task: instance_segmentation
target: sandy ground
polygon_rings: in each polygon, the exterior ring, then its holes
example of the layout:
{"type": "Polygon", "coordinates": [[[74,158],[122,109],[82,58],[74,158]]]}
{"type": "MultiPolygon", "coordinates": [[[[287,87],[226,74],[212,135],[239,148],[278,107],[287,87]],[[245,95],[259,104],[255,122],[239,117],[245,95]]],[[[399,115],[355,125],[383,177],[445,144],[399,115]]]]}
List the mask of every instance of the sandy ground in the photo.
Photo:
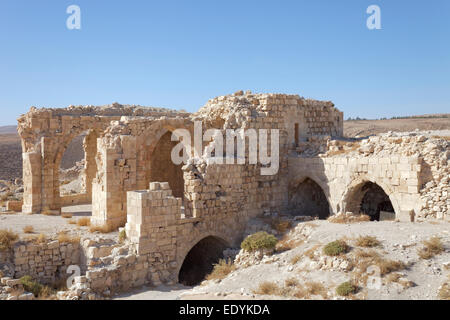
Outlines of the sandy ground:
{"type": "Polygon", "coordinates": [[[323,245],[331,241],[345,237],[349,239],[355,238],[361,235],[369,235],[376,236],[382,243],[382,247],[377,249],[384,257],[394,260],[399,260],[412,265],[407,269],[401,271],[407,279],[414,282],[415,286],[404,290],[394,284],[384,285],[379,289],[367,289],[367,299],[397,299],[401,300],[420,299],[437,299],[438,287],[448,280],[450,272],[443,265],[450,263],[450,222],[426,222],[414,223],[392,222],[368,222],[353,224],[334,224],[327,221],[315,221],[316,226],[305,243],[291,250],[276,255],[276,262],[258,264],[245,268],[239,268],[221,281],[208,281],[204,284],[192,288],[180,286],[170,287],[146,288],[126,295],[118,296],[118,299],[242,299],[284,299],[283,297],[254,295],[253,291],[264,281],[272,281],[282,285],[287,278],[295,277],[300,281],[317,281],[322,283],[333,293],[336,286],[345,281],[351,280],[349,272],[324,270],[304,271],[301,260],[294,267],[290,262],[294,256],[301,255],[310,248],[318,244],[323,245]],[[422,241],[428,239],[433,236],[440,236],[445,245],[446,252],[429,260],[423,260],[418,257],[416,250],[422,246],[422,241]]]}
{"type": "MultiPolygon", "coordinates": [[[[93,235],[88,231],[89,227],[81,227],[67,223],[70,219],[63,218],[62,216],[50,216],[39,214],[28,215],[20,213],[12,214],[0,214],[0,229],[8,229],[13,231],[23,237],[37,235],[42,233],[49,236],[53,236],[62,231],[66,231],[67,233],[83,237],[89,237],[93,235]],[[30,234],[25,234],[22,229],[26,226],[33,226],[34,232],[30,234]]],[[[90,217],[91,215],[92,205],[78,205],[76,206],[63,207],[62,212],[65,213],[71,213],[73,221],[83,217],[90,217]]],[[[113,232],[106,234],[102,234],[102,238],[117,238],[119,232],[113,232]]]]}
{"type": "Polygon", "coordinates": [[[365,136],[391,131],[400,132],[406,132],[418,129],[422,131],[435,130],[446,130],[450,129],[450,117],[446,118],[418,118],[402,119],[380,120],[366,120],[344,121],[344,135],[348,137],[365,136]]]}

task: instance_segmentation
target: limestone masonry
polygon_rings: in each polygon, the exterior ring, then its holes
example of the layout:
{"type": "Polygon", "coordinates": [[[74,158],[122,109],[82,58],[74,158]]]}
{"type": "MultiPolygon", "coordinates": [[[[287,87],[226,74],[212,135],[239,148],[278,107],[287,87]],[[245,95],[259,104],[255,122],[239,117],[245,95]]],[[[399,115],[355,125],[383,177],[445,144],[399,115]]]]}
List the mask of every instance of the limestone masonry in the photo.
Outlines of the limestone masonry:
{"type": "MultiPolygon", "coordinates": [[[[306,99],[297,95],[240,93],[213,98],[196,113],[178,112],[173,110],[114,104],[106,107],[71,107],[64,109],[32,109],[18,119],[18,131],[22,140],[24,193],[22,211],[31,214],[50,212],[58,214],[65,205],[92,203],[91,224],[125,230],[127,237],[126,244],[112,252],[94,253],[94,249],[86,256],[99,262],[92,266],[87,265],[84,274],[76,280],[80,293],[87,289],[99,292],[106,290],[121,290],[144,284],[172,283],[183,280],[193,282],[184,263],[195,246],[231,247],[241,242],[247,220],[271,212],[285,214],[315,216],[322,219],[334,215],[348,212],[369,214],[373,220],[394,219],[413,221],[419,217],[450,220],[449,179],[449,141],[438,138],[428,138],[418,133],[395,134],[391,133],[359,139],[343,138],[343,114],[331,102],[306,99]],[[186,165],[175,165],[171,160],[171,151],[178,141],[171,141],[172,131],[183,128],[194,134],[194,121],[201,121],[204,131],[210,128],[220,129],[225,134],[226,129],[279,129],[279,169],[276,175],[260,175],[261,164],[213,164],[204,155],[196,161],[190,159],[186,165]],[[61,196],[59,174],[61,159],[72,139],[84,133],[85,157],[83,175],[85,193],[61,196]]],[[[23,266],[33,252],[46,249],[23,247],[12,252],[10,259],[15,259],[21,275],[26,270],[39,275],[38,264],[23,266]]],[[[71,248],[67,246],[52,249],[52,259],[64,266],[81,254],[78,247],[71,248]]],[[[43,270],[45,276],[52,277],[57,270],[53,266],[43,270]]]]}

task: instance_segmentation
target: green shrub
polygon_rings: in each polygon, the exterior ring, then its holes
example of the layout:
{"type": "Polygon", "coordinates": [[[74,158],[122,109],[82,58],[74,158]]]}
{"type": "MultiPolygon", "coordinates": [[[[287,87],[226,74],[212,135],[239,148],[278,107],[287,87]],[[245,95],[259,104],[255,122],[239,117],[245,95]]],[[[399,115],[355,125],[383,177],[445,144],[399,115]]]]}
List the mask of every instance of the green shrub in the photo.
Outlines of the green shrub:
{"type": "Polygon", "coordinates": [[[341,284],[336,288],[336,293],[341,296],[349,296],[347,295],[352,294],[356,293],[357,289],[357,287],[353,284],[350,282],[345,282],[341,284]]]}
{"type": "Polygon", "coordinates": [[[41,293],[44,287],[39,283],[31,278],[32,277],[27,275],[20,278],[20,282],[23,286],[26,292],[27,291],[33,293],[35,297],[38,297],[41,293]]]}
{"type": "Polygon", "coordinates": [[[327,244],[323,249],[323,253],[329,256],[337,256],[339,255],[347,252],[349,248],[346,242],[342,240],[337,240],[327,244]]]}
{"type": "Polygon", "coordinates": [[[119,243],[123,243],[126,239],[127,237],[126,232],[127,231],[123,230],[119,233],[119,243]]]}
{"type": "Polygon", "coordinates": [[[274,249],[278,241],[276,237],[267,233],[268,232],[260,231],[245,238],[243,242],[241,244],[241,248],[249,252],[262,249],[274,249]]]}

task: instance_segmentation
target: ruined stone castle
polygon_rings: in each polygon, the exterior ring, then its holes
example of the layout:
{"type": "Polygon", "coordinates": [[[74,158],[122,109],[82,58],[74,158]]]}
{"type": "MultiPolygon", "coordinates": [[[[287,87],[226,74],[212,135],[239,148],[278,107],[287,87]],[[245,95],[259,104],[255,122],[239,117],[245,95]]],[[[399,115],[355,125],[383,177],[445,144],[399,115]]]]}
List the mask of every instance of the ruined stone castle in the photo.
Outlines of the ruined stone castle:
{"type": "MultiPolygon", "coordinates": [[[[321,219],[348,212],[369,214],[373,220],[392,219],[411,222],[420,217],[430,217],[448,220],[450,216],[449,189],[449,153],[448,140],[430,139],[418,134],[388,134],[360,139],[348,139],[343,136],[343,114],[331,102],[306,99],[297,95],[237,93],[212,99],[196,113],[189,113],[157,108],[148,108],[115,104],[103,107],[73,106],[63,109],[32,109],[18,119],[18,130],[22,140],[24,194],[22,211],[26,213],[60,212],[62,206],[92,203],[92,224],[109,226],[114,229],[125,227],[128,243],[135,258],[116,264],[114,271],[103,270],[88,271],[87,276],[93,288],[104,285],[104,277],[111,279],[109,287],[148,283],[173,282],[189,276],[189,261],[214,247],[223,248],[240,243],[247,220],[268,213],[315,216],[321,219]],[[172,141],[172,132],[181,128],[193,133],[195,121],[201,121],[204,129],[215,128],[224,132],[228,129],[279,129],[279,169],[275,175],[261,175],[263,164],[213,163],[203,154],[185,164],[173,164],[170,154],[178,141],[172,141]],[[59,173],[61,159],[70,142],[81,134],[85,134],[84,142],[85,160],[83,173],[84,193],[61,196],[59,173]],[[134,274],[131,282],[118,281],[130,273],[134,274]]],[[[205,147],[215,146],[212,139],[205,147]]]]}

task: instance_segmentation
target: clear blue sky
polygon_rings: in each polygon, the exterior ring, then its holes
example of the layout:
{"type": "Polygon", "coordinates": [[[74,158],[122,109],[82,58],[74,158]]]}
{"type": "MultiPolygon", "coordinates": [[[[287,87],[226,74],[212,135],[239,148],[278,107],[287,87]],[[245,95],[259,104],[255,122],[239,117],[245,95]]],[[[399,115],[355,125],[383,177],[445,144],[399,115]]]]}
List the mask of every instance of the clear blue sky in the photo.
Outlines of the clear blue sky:
{"type": "Polygon", "coordinates": [[[0,125],[15,124],[18,116],[34,105],[40,107],[65,107],[71,104],[108,104],[114,102],[158,106],[195,111],[210,98],[243,89],[258,92],[272,92],[293,93],[310,98],[332,100],[345,114],[345,118],[354,116],[375,117],[450,112],[450,0],[413,1],[409,0],[273,1],[253,0],[159,1],[44,0],[40,1],[0,0],[0,125]],[[381,7],[382,30],[368,30],[366,26],[366,8],[373,3],[381,7]],[[66,25],[66,9],[71,3],[81,7],[81,30],[67,30],[66,25]]]}

